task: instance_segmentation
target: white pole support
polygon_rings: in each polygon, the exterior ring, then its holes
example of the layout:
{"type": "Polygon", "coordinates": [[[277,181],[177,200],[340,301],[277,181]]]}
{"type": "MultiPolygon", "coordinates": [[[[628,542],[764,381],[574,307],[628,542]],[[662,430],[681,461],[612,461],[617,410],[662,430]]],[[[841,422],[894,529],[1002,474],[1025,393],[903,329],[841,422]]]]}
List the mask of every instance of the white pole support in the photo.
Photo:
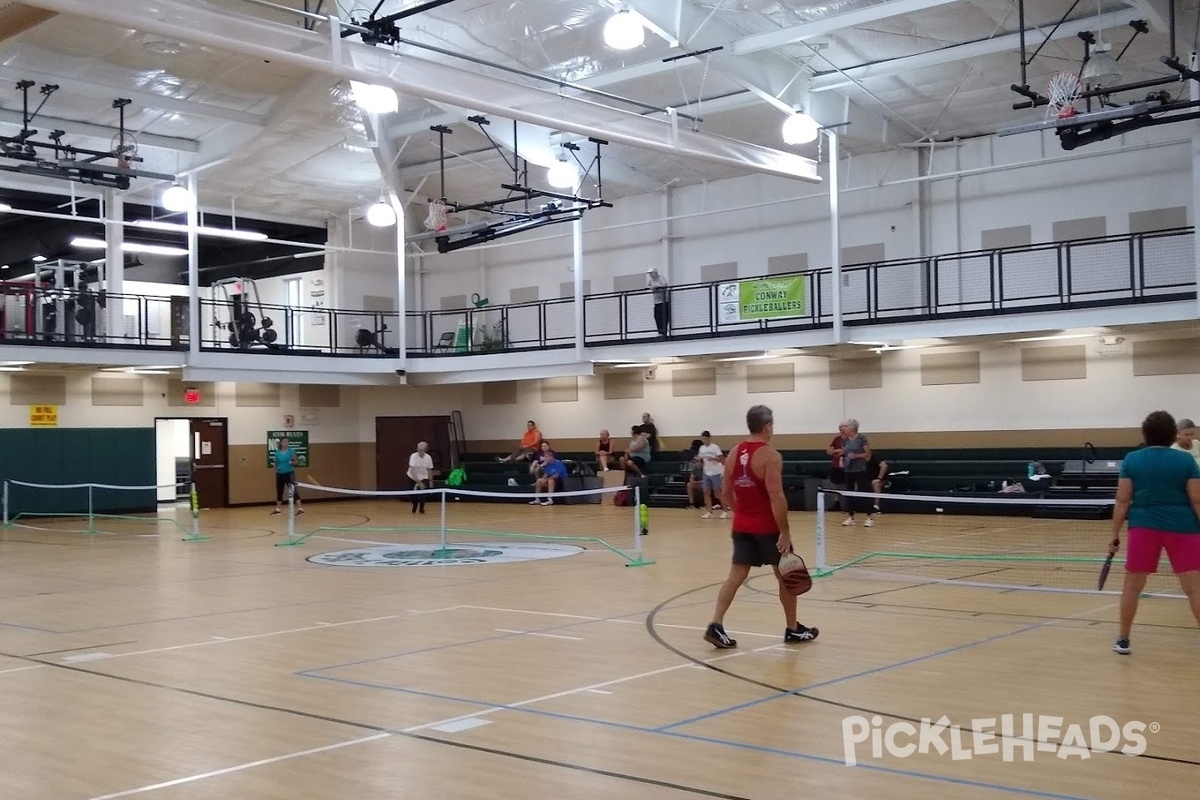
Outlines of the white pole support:
{"type": "Polygon", "coordinates": [[[444,487],[440,492],[440,521],[439,525],[440,529],[440,550],[444,551],[448,549],[446,521],[446,509],[448,498],[447,496],[448,492],[444,487]]]}
{"type": "Polygon", "coordinates": [[[88,483],[88,531],[90,532],[95,530],[94,521],[94,490],[92,484],[88,483]]]}
{"type": "Polygon", "coordinates": [[[3,486],[3,523],[4,527],[8,527],[9,523],[9,482],[5,479],[3,486]]]}
{"type": "Polygon", "coordinates": [[[816,500],[817,509],[816,524],[816,560],[818,572],[824,571],[826,567],[825,550],[826,546],[825,537],[825,520],[826,516],[825,495],[823,491],[818,490],[816,500]]]}
{"type": "Polygon", "coordinates": [[[295,541],[295,522],[294,505],[295,489],[294,485],[289,484],[288,499],[287,537],[288,542],[295,541]]]}
{"type": "Polygon", "coordinates": [[[641,486],[636,484],[633,488],[633,522],[634,552],[640,554],[642,549],[640,521],[641,507],[641,486]]]}

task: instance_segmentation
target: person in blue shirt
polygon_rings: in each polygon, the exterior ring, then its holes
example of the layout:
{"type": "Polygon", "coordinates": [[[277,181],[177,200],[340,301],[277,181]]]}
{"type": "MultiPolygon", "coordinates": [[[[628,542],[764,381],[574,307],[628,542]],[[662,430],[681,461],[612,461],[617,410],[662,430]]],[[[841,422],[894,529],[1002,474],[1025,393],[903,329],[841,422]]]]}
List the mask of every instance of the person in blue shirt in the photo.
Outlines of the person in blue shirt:
{"type": "Polygon", "coordinates": [[[1142,425],[1145,447],[1127,455],[1121,464],[1112,523],[1111,555],[1119,551],[1121,528],[1128,524],[1124,583],[1121,601],[1119,635],[1112,649],[1119,654],[1131,653],[1130,634],[1140,595],[1150,574],[1157,573],[1161,553],[1165,549],[1172,567],[1189,601],[1194,616],[1200,623],[1200,468],[1190,454],[1171,447],[1176,439],[1177,427],[1175,419],[1166,411],[1156,411],[1147,416],[1142,425]]]}
{"type": "Polygon", "coordinates": [[[568,476],[567,468],[551,451],[543,460],[541,473],[536,482],[534,499],[530,501],[530,505],[541,505],[546,506],[553,505],[555,501],[550,497],[554,492],[556,487],[560,487],[568,476]],[[544,500],[540,499],[541,493],[544,489],[547,495],[544,500]]]}
{"type": "Polygon", "coordinates": [[[272,515],[280,515],[285,488],[290,488],[295,504],[297,514],[304,514],[296,480],[295,471],[296,454],[285,438],[279,438],[274,456],[274,462],[276,474],[276,501],[272,515]]]}

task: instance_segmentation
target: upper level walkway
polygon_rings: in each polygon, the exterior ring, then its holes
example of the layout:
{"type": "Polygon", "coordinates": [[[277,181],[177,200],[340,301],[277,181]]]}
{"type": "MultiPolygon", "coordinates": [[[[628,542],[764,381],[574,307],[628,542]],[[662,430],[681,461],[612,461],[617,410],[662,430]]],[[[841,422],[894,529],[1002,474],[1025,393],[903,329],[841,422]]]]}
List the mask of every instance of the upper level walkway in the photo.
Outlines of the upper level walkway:
{"type": "MultiPolygon", "coordinates": [[[[289,357],[289,366],[270,369],[329,370],[329,358],[360,363],[337,366],[337,372],[394,373],[400,363],[409,372],[466,371],[478,356],[560,349],[576,351],[556,361],[577,360],[581,344],[591,358],[610,357],[635,344],[654,351],[698,353],[828,343],[835,323],[833,272],[827,268],[761,278],[794,279],[793,288],[804,300],[795,316],[749,321],[730,320],[719,289],[730,281],[671,286],[668,291],[669,327],[665,338],[657,329],[653,293],[647,290],[590,294],[582,298],[582,342],[578,337],[574,298],[454,310],[408,311],[405,316],[405,360],[400,361],[399,313],[234,303],[221,299],[200,298],[199,353],[190,353],[188,297],[83,294],[19,282],[0,283],[0,359],[79,363],[127,362],[248,369],[261,356],[289,357]]],[[[984,333],[992,329],[1037,330],[1088,325],[1196,318],[1196,260],[1192,227],[1010,248],[849,265],[841,268],[842,341],[893,341],[898,337],[984,333]]]]}

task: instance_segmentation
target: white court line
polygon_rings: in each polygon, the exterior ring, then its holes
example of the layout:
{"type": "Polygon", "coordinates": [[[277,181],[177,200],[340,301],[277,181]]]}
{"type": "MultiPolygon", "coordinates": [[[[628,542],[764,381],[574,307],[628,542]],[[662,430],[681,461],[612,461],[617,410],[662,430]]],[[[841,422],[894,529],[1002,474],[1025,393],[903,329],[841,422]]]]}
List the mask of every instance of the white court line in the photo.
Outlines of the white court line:
{"type": "Polygon", "coordinates": [[[493,629],[497,632],[512,634],[525,635],[577,641],[582,641],[584,637],[579,637],[536,632],[522,631],[506,629],[493,629]]]}
{"type": "Polygon", "coordinates": [[[0,674],[12,673],[42,668],[47,665],[38,664],[0,670],[0,674]]]}
{"type": "Polygon", "coordinates": [[[589,689],[588,692],[591,693],[605,695],[611,695],[615,693],[605,690],[597,689],[589,689]]]}
{"type": "MultiPolygon", "coordinates": [[[[590,616],[494,607],[486,607],[467,605],[455,607],[474,610],[493,611],[508,613],[519,613],[580,620],[626,624],[644,625],[644,621],[638,620],[594,617],[590,616]]],[[[706,630],[706,626],[694,626],[660,623],[657,627],[688,630],[706,630]]],[[[767,634],[756,632],[734,630],[730,633],[739,635],[778,638],[778,634],[767,634]]]]}
{"type": "MultiPolygon", "coordinates": [[[[691,662],[686,662],[671,666],[618,678],[598,683],[545,695],[503,705],[495,705],[481,711],[461,715],[429,723],[402,729],[401,733],[410,733],[464,720],[473,719],[546,701],[609,687],[631,681],[693,667],[704,668],[691,662]]],[[[706,664],[743,656],[759,650],[753,650],[715,656],[704,660],[706,664]]]]}
{"type": "Polygon", "coordinates": [[[357,739],[277,756],[182,778],[95,797],[89,800],[112,800],[194,782],[261,766],[342,748],[389,737],[394,734],[384,732],[357,739]]]}
{"type": "Polygon", "coordinates": [[[320,623],[316,625],[292,629],[235,637],[225,638],[215,637],[211,640],[171,646],[108,655],[88,654],[94,657],[102,657],[108,659],[173,651],[226,643],[243,641],[301,632],[306,632],[344,626],[396,619],[400,615],[387,616],[336,623],[320,623]]]}

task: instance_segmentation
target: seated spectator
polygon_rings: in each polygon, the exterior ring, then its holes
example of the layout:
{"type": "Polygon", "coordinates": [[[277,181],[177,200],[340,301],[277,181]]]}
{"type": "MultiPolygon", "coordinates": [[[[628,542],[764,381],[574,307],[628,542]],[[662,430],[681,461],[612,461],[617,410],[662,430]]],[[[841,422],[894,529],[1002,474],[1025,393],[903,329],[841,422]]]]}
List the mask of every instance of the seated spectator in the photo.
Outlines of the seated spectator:
{"type": "Polygon", "coordinates": [[[642,421],[640,427],[645,434],[649,445],[649,450],[652,455],[659,453],[661,449],[656,426],[650,413],[646,412],[642,416],[642,421]]]}
{"type": "Polygon", "coordinates": [[[533,420],[527,420],[527,430],[523,436],[519,446],[514,452],[505,457],[497,457],[497,461],[503,463],[531,459],[538,453],[543,437],[533,420]]]}
{"type": "Polygon", "coordinates": [[[877,453],[873,451],[872,458],[868,464],[868,471],[875,496],[873,509],[876,514],[881,513],[880,498],[886,485],[885,480],[889,472],[889,462],[881,458],[877,453]]]}
{"type": "Polygon", "coordinates": [[[639,477],[643,476],[645,467],[652,461],[652,455],[647,436],[644,431],[642,426],[633,426],[631,430],[631,439],[626,453],[620,460],[620,467],[627,472],[639,477]]]}
{"type": "Polygon", "coordinates": [[[610,437],[609,431],[605,429],[600,431],[597,446],[595,453],[597,459],[598,471],[603,472],[610,470],[608,462],[610,457],[612,457],[612,443],[610,437]]]}
{"type": "Polygon", "coordinates": [[[545,462],[550,458],[554,458],[555,454],[550,443],[542,439],[537,456],[531,462],[529,471],[531,475],[538,476],[542,473],[545,462]]]}
{"type": "Polygon", "coordinates": [[[561,487],[562,483],[567,479],[568,473],[564,464],[550,451],[541,465],[541,473],[535,484],[535,497],[529,504],[547,506],[555,504],[551,496],[557,487],[561,487]],[[543,489],[546,493],[546,499],[538,500],[543,489]]]}

